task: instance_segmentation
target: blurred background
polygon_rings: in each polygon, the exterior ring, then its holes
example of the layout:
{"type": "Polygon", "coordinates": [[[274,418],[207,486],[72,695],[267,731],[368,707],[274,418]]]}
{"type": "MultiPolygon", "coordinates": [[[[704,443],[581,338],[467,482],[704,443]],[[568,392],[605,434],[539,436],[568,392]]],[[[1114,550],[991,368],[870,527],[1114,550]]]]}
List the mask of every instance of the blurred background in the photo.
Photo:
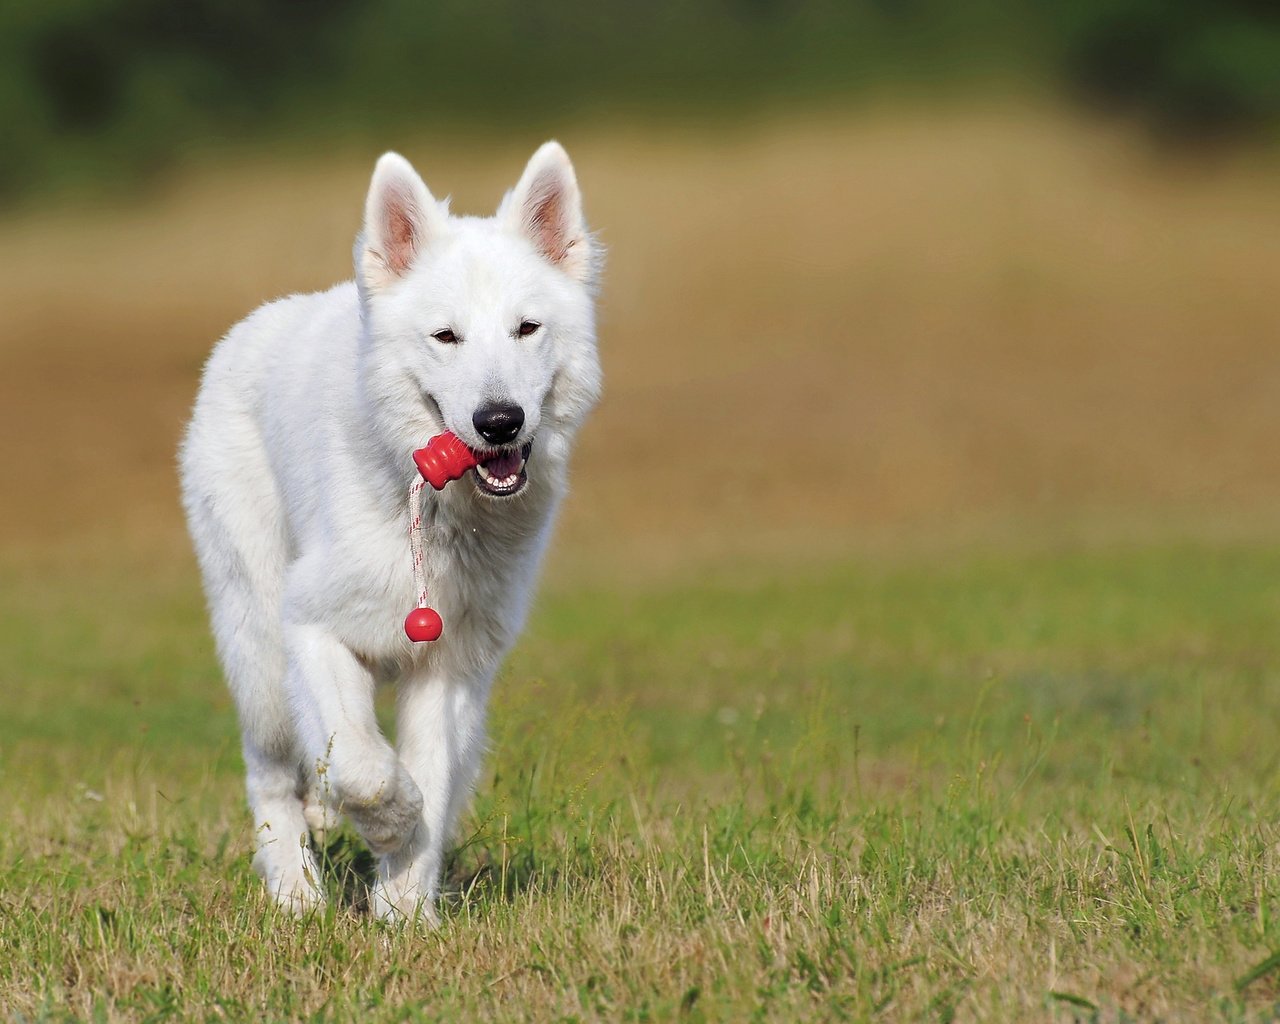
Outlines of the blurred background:
{"type": "Polygon", "coordinates": [[[0,323],[0,469],[6,482],[0,543],[10,560],[64,553],[192,573],[175,492],[174,451],[208,349],[231,324],[264,300],[345,279],[371,165],[385,148],[407,153],[435,192],[465,212],[490,212],[539,141],[558,136],[575,158],[592,222],[610,251],[600,314],[608,396],[584,436],[552,571],[561,579],[674,572],[685,566],[786,565],[982,547],[1083,545],[1140,539],[1274,536],[1280,505],[1280,359],[1276,298],[1280,291],[1280,23],[1274,5],[1250,0],[1088,0],[1070,5],[923,0],[516,3],[194,0],[52,0],[0,7],[0,323]]]}

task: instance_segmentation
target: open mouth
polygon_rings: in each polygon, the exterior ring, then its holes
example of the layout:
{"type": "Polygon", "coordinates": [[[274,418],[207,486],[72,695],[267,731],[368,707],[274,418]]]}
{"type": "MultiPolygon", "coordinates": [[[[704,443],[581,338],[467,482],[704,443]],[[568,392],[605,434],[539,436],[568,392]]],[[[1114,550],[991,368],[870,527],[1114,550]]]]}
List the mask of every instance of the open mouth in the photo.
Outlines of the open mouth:
{"type": "Polygon", "coordinates": [[[477,464],[473,470],[477,487],[483,493],[496,497],[507,497],[518,493],[527,483],[526,465],[532,449],[532,441],[519,448],[502,449],[491,452],[476,452],[477,464]]]}

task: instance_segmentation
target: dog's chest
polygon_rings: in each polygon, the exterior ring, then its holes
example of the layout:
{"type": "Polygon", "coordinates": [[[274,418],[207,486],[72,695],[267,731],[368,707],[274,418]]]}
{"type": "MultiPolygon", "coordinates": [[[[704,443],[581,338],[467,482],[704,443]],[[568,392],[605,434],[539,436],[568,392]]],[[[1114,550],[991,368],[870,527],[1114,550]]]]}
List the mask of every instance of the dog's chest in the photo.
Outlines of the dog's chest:
{"type": "Polygon", "coordinates": [[[524,515],[495,523],[442,517],[425,538],[424,551],[429,603],[472,640],[505,647],[519,627],[536,568],[546,516],[524,515]]]}
{"type": "Polygon", "coordinates": [[[403,633],[403,619],[418,603],[407,520],[344,538],[341,554],[336,551],[329,580],[334,601],[331,611],[333,625],[355,651],[371,662],[401,664],[446,660],[478,666],[505,653],[523,624],[546,531],[548,513],[526,507],[500,518],[463,515],[435,508],[425,517],[421,534],[427,605],[438,610],[445,624],[441,640],[411,646],[403,633]]]}

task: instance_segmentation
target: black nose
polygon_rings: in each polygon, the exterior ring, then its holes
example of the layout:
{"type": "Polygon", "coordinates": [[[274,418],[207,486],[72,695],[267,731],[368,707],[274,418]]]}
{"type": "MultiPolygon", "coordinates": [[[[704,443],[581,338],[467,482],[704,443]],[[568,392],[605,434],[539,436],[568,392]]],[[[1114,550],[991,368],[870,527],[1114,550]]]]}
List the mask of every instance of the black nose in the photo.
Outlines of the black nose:
{"type": "Polygon", "coordinates": [[[476,429],[484,439],[492,444],[499,445],[507,444],[514,440],[523,425],[525,418],[523,409],[515,404],[490,404],[481,407],[473,414],[473,423],[476,429]]]}

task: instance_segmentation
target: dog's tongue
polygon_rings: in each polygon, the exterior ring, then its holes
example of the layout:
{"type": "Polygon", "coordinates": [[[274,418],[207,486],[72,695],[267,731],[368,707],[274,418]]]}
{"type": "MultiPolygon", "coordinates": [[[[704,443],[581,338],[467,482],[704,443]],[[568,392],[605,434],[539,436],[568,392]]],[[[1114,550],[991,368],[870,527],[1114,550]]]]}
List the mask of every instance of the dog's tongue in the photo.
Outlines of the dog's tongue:
{"type": "Polygon", "coordinates": [[[506,450],[483,460],[486,470],[494,477],[501,480],[511,476],[519,472],[522,466],[523,459],[521,453],[517,450],[506,450]]]}

